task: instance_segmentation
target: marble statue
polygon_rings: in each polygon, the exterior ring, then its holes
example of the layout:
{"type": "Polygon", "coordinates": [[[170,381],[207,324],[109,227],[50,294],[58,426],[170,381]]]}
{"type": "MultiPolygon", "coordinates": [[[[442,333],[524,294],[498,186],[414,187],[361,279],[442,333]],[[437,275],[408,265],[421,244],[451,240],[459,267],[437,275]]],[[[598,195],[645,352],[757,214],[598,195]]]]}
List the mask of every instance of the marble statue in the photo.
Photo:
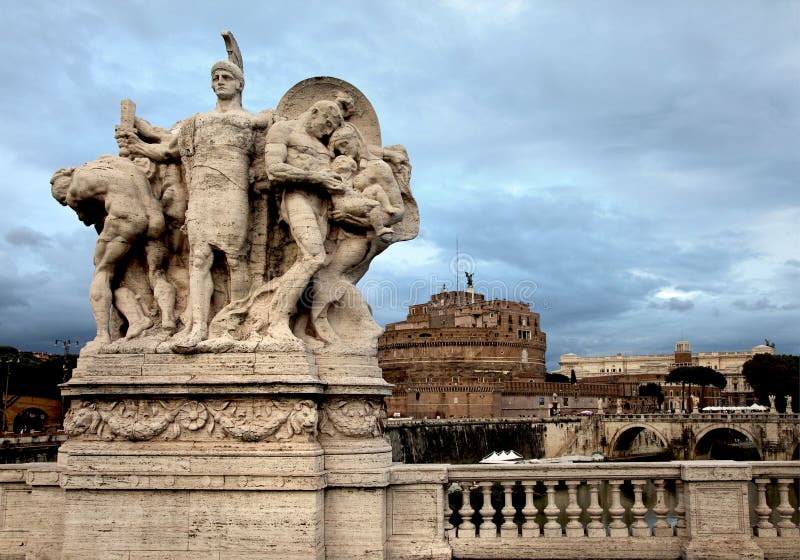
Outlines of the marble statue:
{"type": "Polygon", "coordinates": [[[224,35],[232,60],[216,62],[211,68],[211,87],[217,97],[217,103],[212,111],[193,115],[180,122],[171,136],[165,141],[154,144],[145,143],[138,135],[152,136],[150,124],[140,118],[135,121],[135,130],[118,130],[120,145],[127,153],[147,157],[159,161],[180,159],[185,167],[188,195],[185,223],[190,252],[189,304],[190,318],[173,346],[174,351],[190,351],[207,337],[210,306],[214,288],[211,273],[215,250],[224,256],[227,269],[230,300],[245,297],[250,286],[247,265],[250,175],[254,144],[254,129],[268,127],[269,119],[259,118],[242,108],[241,95],[245,84],[241,57],[230,33],[224,35]]]}
{"type": "Polygon", "coordinates": [[[63,168],[55,172],[51,180],[53,197],[63,205],[71,207],[85,224],[95,226],[99,233],[94,255],[95,271],[90,287],[90,303],[98,330],[92,348],[111,342],[110,326],[112,300],[127,322],[126,339],[135,338],[154,324],[142,307],[139,299],[123,281],[112,290],[112,278],[122,272],[123,279],[126,271],[117,270],[133,248],[140,248],[145,253],[149,275],[149,284],[161,314],[161,328],[169,330],[174,329],[174,289],[167,280],[164,268],[166,249],[163,239],[165,220],[160,202],[151,193],[148,180],[143,171],[128,159],[115,156],[103,156],[78,168],[63,168]]]}
{"type": "Polygon", "coordinates": [[[99,232],[89,299],[97,327],[96,339],[84,348],[62,394],[68,403],[64,424],[70,439],[58,450],[71,500],[60,558],[95,558],[99,555],[165,557],[152,543],[203,540],[201,548],[233,558],[371,558],[386,546],[385,516],[392,452],[384,433],[385,397],[392,394],[377,361],[377,339],[381,331],[357,286],[373,259],[393,244],[416,237],[420,214],[410,189],[411,163],[403,145],[383,146],[377,116],[368,99],[352,85],[332,77],[310,78],[292,86],[272,108],[253,112],[243,107],[244,67],[239,47],[230,32],[223,32],[228,58],[212,65],[210,79],[216,102],[212,109],[186,117],[165,128],[142,119],[133,100],[123,99],[115,135],[120,153],[54,173],[51,194],[99,232]],[[175,529],[170,519],[185,515],[190,506],[199,522],[175,529]],[[133,490],[144,490],[134,508],[118,507],[133,490]],[[250,528],[229,534],[230,526],[250,528]]]}
{"type": "Polygon", "coordinates": [[[95,277],[89,290],[98,335],[85,353],[204,353],[294,350],[374,355],[379,329],[356,285],[373,259],[391,244],[416,237],[420,217],[409,185],[412,166],[403,146],[381,146],[378,120],[368,100],[354,86],[334,78],[311,78],[291,88],[275,108],[253,113],[242,107],[242,94],[245,82],[242,57],[232,33],[223,32],[228,58],[211,66],[211,87],[217,99],[213,110],[184,118],[168,129],[156,126],[137,115],[133,101],[123,100],[120,123],[115,130],[120,156],[104,156],[77,169],[59,170],[53,177],[53,197],[76,211],[82,220],[98,228],[95,277]]]}
{"type": "Polygon", "coordinates": [[[793,414],[792,403],[792,396],[790,395],[786,395],[785,400],[786,400],[786,404],[785,413],[788,414],[793,414]]]}
{"type": "Polygon", "coordinates": [[[769,394],[768,396],[770,404],[770,409],[768,413],[773,414],[777,413],[776,404],[776,395],[769,394]]]}

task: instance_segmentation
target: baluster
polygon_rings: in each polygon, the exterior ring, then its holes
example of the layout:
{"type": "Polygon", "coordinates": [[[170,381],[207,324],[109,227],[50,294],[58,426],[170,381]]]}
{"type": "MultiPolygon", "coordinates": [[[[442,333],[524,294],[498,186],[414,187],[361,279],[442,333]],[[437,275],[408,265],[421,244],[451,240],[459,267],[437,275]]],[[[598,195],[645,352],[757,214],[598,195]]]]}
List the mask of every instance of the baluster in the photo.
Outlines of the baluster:
{"type": "Polygon", "coordinates": [[[609,480],[609,484],[611,489],[611,502],[608,510],[612,520],[609,526],[609,537],[627,537],[629,533],[628,528],[624,522],[623,517],[625,510],[621,503],[621,485],[625,482],[622,480],[609,480]]]}
{"type": "Polygon", "coordinates": [[[497,533],[496,526],[493,521],[495,511],[491,503],[491,498],[492,482],[481,482],[480,484],[483,501],[482,507],[479,512],[482,518],[479,533],[479,538],[497,538],[497,533]]]}
{"type": "Polygon", "coordinates": [[[558,484],[558,481],[549,480],[544,482],[547,494],[547,504],[543,512],[546,517],[546,522],[543,527],[545,537],[562,537],[562,528],[557,519],[560,511],[555,502],[555,488],[558,484]]]}
{"type": "Polygon", "coordinates": [[[599,501],[599,494],[602,481],[591,481],[589,486],[590,498],[590,502],[586,512],[589,514],[589,522],[587,526],[587,537],[606,537],[606,530],[602,520],[603,509],[599,501]]]}
{"type": "Polygon", "coordinates": [[[475,512],[471,504],[470,493],[472,486],[472,482],[461,482],[462,494],[462,503],[461,514],[462,522],[458,528],[458,538],[474,538],[476,535],[476,528],[472,521],[472,517],[475,512]]]}
{"type": "Polygon", "coordinates": [[[524,521],[522,527],[522,537],[540,537],[540,528],[535,518],[538,512],[534,504],[534,492],[535,482],[525,482],[523,483],[525,494],[525,504],[522,512],[524,516],[524,521]]]}
{"type": "Polygon", "coordinates": [[[568,503],[565,509],[568,519],[566,526],[566,537],[580,537],[584,536],[584,529],[579,519],[582,510],[577,500],[577,489],[580,483],[579,481],[569,480],[566,483],[568,494],[568,503]]]}
{"type": "Polygon", "coordinates": [[[644,487],[648,482],[644,480],[633,480],[632,484],[634,491],[634,502],[630,509],[634,517],[634,521],[631,526],[631,534],[635,537],[646,537],[650,536],[650,528],[644,520],[648,510],[644,503],[643,498],[644,487]]]}
{"type": "Polygon", "coordinates": [[[685,495],[684,485],[682,480],[676,480],[675,491],[676,489],[676,501],[674,509],[676,517],[675,535],[679,537],[684,537],[688,535],[686,524],[685,495]]]}
{"type": "Polygon", "coordinates": [[[662,537],[673,536],[673,529],[666,520],[666,516],[669,510],[666,504],[665,487],[665,480],[661,479],[654,481],[656,489],[656,504],[652,507],[657,519],[653,527],[653,536],[662,537]]]}
{"type": "Polygon", "coordinates": [[[780,516],[780,519],[777,524],[779,537],[793,537],[800,536],[800,530],[791,520],[794,510],[789,501],[789,486],[794,483],[792,479],[777,479],[780,499],[779,505],[775,509],[780,516]]]}
{"type": "Polygon", "coordinates": [[[501,512],[503,519],[500,529],[500,533],[503,538],[516,538],[519,534],[517,525],[514,522],[514,517],[516,513],[516,509],[513,507],[512,498],[512,493],[515,483],[511,482],[507,482],[503,484],[504,502],[501,512]]]}
{"type": "Polygon", "coordinates": [[[759,478],[755,480],[756,489],[758,497],[758,502],[755,511],[759,518],[758,522],[755,529],[756,535],[760,537],[767,536],[777,536],[777,528],[768,520],[772,510],[767,503],[766,493],[768,484],[770,483],[770,479],[759,478]]]}
{"type": "Polygon", "coordinates": [[[450,504],[450,492],[451,484],[449,481],[444,487],[444,498],[445,502],[444,513],[444,525],[445,537],[448,541],[453,536],[455,536],[454,527],[450,520],[454,512],[450,504]]]}

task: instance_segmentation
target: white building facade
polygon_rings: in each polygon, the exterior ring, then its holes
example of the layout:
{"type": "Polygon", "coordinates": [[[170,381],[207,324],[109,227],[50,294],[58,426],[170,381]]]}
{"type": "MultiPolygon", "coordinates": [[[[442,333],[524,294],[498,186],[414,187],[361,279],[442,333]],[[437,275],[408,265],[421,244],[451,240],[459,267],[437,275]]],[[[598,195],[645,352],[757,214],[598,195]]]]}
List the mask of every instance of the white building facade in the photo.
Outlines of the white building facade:
{"type": "MultiPolygon", "coordinates": [[[[758,345],[749,350],[692,353],[689,341],[677,341],[673,354],[633,355],[618,354],[606,356],[580,356],[571,352],[560,356],[558,373],[568,376],[574,371],[578,380],[591,380],[592,378],[613,376],[621,380],[645,383],[650,382],[661,383],[673,368],[684,365],[707,366],[723,374],[727,380],[727,384],[722,394],[724,405],[744,405],[752,401],[752,389],[743,376],[742,369],[743,364],[755,355],[760,353],[775,354],[775,348],[767,345],[758,345]]],[[[669,389],[665,388],[665,397],[670,398],[669,389]]]]}

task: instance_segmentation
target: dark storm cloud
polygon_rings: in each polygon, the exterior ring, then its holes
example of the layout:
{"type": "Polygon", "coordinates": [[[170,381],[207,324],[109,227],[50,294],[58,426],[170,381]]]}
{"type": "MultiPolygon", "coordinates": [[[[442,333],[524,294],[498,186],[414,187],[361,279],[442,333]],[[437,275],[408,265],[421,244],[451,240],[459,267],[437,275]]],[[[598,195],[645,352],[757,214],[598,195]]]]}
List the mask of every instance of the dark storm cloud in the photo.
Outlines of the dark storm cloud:
{"type": "Polygon", "coordinates": [[[673,311],[683,312],[688,311],[694,308],[694,303],[690,300],[673,297],[662,303],[650,303],[651,307],[673,311]]]}
{"type": "Polygon", "coordinates": [[[18,247],[38,248],[52,245],[51,239],[47,236],[26,226],[18,226],[6,232],[5,237],[7,242],[18,247]]]}

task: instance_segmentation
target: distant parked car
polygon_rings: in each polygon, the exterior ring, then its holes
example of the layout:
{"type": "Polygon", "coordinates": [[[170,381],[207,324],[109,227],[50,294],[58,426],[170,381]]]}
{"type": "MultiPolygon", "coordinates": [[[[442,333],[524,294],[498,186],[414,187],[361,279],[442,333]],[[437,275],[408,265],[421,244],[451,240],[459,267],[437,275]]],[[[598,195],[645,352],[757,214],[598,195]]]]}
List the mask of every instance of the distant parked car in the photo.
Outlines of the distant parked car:
{"type": "Polygon", "coordinates": [[[584,410],[580,412],[577,414],[584,416],[592,416],[594,413],[594,411],[590,410],[584,410]]]}

